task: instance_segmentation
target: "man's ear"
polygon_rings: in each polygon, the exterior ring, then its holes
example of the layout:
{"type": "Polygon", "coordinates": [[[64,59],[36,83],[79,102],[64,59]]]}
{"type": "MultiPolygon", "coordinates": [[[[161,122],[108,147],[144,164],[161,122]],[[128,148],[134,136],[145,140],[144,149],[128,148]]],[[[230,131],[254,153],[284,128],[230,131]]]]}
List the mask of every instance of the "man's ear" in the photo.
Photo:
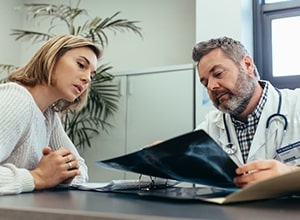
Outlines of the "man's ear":
{"type": "Polygon", "coordinates": [[[245,68],[249,75],[256,77],[255,76],[255,71],[254,73],[255,67],[254,62],[251,56],[247,55],[245,55],[242,62],[243,62],[243,64],[245,68]]]}

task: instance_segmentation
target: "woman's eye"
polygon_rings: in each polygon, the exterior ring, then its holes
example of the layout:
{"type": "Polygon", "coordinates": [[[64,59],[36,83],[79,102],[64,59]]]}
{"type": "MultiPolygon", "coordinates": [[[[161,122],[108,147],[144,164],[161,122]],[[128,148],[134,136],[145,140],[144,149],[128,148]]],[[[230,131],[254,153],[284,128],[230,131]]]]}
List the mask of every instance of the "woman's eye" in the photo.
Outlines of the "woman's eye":
{"type": "Polygon", "coordinates": [[[82,69],[84,68],[84,64],[83,64],[79,62],[77,62],[78,66],[82,69]]]}
{"type": "Polygon", "coordinates": [[[96,72],[92,72],[90,75],[90,79],[93,80],[95,78],[96,74],[96,72]]]}

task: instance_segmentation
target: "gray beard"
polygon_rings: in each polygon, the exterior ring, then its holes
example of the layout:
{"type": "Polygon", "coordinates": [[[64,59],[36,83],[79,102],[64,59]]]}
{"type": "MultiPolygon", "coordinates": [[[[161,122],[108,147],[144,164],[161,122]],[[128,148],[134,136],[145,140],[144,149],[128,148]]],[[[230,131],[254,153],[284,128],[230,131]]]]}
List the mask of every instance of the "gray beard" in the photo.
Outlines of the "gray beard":
{"type": "Polygon", "coordinates": [[[236,94],[231,94],[227,102],[222,105],[219,105],[215,104],[215,108],[216,107],[221,111],[225,113],[228,113],[234,116],[238,116],[245,111],[255,90],[256,86],[256,80],[251,77],[242,69],[240,69],[240,73],[236,83],[235,85],[237,89],[238,93],[236,94]]]}

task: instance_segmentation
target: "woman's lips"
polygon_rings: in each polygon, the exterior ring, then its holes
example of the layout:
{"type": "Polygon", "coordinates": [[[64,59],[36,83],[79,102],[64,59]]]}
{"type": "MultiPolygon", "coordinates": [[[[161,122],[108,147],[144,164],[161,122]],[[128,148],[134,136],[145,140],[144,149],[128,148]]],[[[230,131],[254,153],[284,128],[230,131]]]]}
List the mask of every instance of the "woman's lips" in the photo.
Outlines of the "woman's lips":
{"type": "Polygon", "coordinates": [[[80,93],[83,91],[83,87],[80,85],[74,85],[74,86],[79,94],[80,93]]]}

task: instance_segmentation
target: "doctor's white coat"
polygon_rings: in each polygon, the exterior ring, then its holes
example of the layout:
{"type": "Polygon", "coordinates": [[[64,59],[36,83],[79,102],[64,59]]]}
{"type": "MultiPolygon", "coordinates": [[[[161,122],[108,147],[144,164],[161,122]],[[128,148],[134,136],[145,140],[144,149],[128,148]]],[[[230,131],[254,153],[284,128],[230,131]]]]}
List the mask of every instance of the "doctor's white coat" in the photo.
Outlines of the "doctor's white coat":
{"type": "MultiPolygon", "coordinates": [[[[276,113],[279,105],[279,95],[275,88],[268,82],[269,86],[266,102],[257,127],[250,149],[247,161],[248,162],[259,159],[273,159],[277,157],[276,149],[292,144],[296,142],[300,141],[300,89],[293,90],[285,89],[281,89],[282,99],[280,114],[282,114],[287,118],[288,124],[286,133],[283,132],[283,120],[279,117],[275,117],[276,119],[271,121],[268,129],[266,129],[266,123],[268,118],[275,113],[276,113]]],[[[225,148],[228,143],[228,139],[223,121],[223,113],[217,110],[213,110],[207,114],[204,121],[198,125],[196,129],[202,129],[208,133],[222,148],[225,148]]],[[[230,155],[231,159],[239,166],[243,164],[243,160],[235,130],[229,114],[226,114],[226,120],[231,141],[237,149],[237,153],[230,155]]],[[[290,165],[299,163],[300,161],[294,160],[290,165]]]]}

